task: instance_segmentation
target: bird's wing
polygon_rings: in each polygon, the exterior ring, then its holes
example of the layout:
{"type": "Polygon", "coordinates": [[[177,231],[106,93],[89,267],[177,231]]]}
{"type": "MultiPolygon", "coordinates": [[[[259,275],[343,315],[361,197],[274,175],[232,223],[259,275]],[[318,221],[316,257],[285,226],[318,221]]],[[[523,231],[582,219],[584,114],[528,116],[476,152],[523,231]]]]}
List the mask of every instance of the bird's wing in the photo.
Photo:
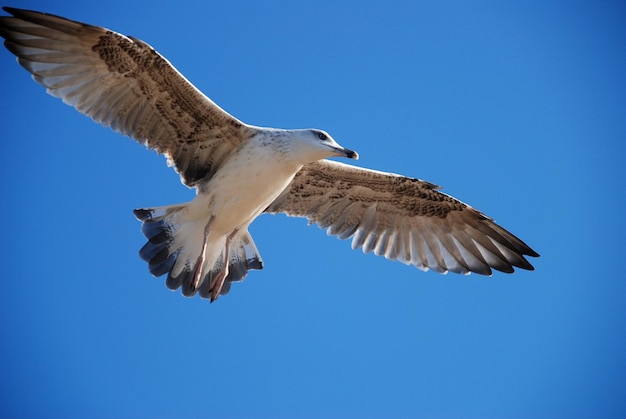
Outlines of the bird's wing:
{"type": "Polygon", "coordinates": [[[0,16],[0,34],[6,39],[4,45],[16,55],[18,60],[47,91],[103,125],[128,136],[165,155],[180,175],[183,183],[190,187],[212,176],[223,160],[249,138],[253,129],[225,112],[195,87],[163,57],[143,41],[122,35],[107,29],[77,22],[53,15],[4,7],[15,17],[0,16]]]}
{"type": "Polygon", "coordinates": [[[398,175],[370,170],[326,160],[322,160],[305,166],[295,177],[292,182],[268,208],[265,212],[274,213],[282,212],[292,216],[304,217],[342,239],[352,238],[352,249],[362,248],[365,253],[371,252],[418,267],[423,270],[432,269],[438,272],[476,273],[490,275],[493,269],[512,273],[515,267],[532,270],[532,266],[523,256],[540,256],[527,245],[483,214],[458,200],[437,190],[437,186],[427,182],[398,175]]]}

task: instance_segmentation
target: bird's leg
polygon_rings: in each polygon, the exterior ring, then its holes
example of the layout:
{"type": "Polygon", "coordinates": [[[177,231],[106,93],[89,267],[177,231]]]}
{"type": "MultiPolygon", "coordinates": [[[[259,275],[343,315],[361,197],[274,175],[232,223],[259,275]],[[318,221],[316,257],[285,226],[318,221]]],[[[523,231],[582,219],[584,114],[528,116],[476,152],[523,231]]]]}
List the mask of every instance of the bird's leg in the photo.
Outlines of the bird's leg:
{"type": "Polygon", "coordinates": [[[215,278],[212,285],[210,289],[211,295],[211,302],[215,301],[218,297],[220,293],[223,286],[224,282],[228,275],[229,271],[228,267],[229,263],[229,249],[230,243],[232,239],[237,233],[239,229],[235,229],[226,239],[225,246],[223,261],[223,267],[215,278]]]}
{"type": "Polygon", "coordinates": [[[197,259],[194,267],[193,276],[191,287],[194,291],[198,288],[202,279],[202,268],[204,264],[205,260],[205,255],[210,227],[213,220],[214,216],[211,216],[204,229],[204,240],[203,244],[202,249],[197,259]]]}

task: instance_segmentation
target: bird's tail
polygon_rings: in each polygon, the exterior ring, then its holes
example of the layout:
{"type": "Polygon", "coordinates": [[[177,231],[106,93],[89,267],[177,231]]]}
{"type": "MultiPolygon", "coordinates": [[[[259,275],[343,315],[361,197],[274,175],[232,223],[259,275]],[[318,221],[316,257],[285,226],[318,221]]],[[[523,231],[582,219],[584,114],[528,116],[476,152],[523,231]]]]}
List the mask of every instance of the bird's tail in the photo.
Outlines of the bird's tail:
{"type": "MultiPolygon", "coordinates": [[[[142,231],[148,240],[139,252],[140,257],[148,263],[150,272],[156,277],[167,274],[166,284],[168,288],[175,290],[182,287],[183,296],[192,296],[199,292],[201,297],[215,299],[216,297],[214,282],[224,270],[224,256],[226,237],[215,238],[210,236],[210,219],[196,216],[190,211],[189,204],[176,205],[134,210],[135,216],[143,222],[142,231]]],[[[219,291],[220,296],[228,293],[231,283],[243,280],[250,269],[263,269],[263,263],[255,244],[247,230],[241,229],[229,241],[227,274],[219,291]]]]}

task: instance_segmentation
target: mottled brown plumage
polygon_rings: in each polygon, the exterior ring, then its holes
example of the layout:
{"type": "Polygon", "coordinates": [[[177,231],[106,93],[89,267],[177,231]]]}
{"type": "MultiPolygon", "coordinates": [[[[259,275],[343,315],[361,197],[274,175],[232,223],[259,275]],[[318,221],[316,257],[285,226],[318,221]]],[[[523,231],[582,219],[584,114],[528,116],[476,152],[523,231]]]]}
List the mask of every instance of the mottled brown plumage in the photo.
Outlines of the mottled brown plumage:
{"type": "Polygon", "coordinates": [[[196,88],[163,57],[145,42],[99,27],[73,21],[53,15],[11,8],[3,8],[16,17],[0,17],[0,34],[6,38],[5,46],[18,57],[18,62],[31,73],[36,81],[46,87],[47,91],[103,125],[132,138],[164,155],[177,171],[185,185],[191,187],[211,177],[227,157],[236,151],[251,134],[250,128],[224,111],[196,88]]]}
{"type": "Polygon", "coordinates": [[[488,217],[458,200],[439,191],[439,187],[429,182],[397,175],[360,168],[337,162],[323,160],[309,164],[298,173],[290,185],[265,211],[272,213],[283,212],[292,216],[304,217],[342,239],[353,237],[352,248],[362,248],[365,253],[372,252],[425,270],[429,268],[439,272],[474,273],[491,275],[491,267],[504,272],[513,272],[515,266],[526,269],[534,269],[523,255],[538,256],[534,251],[518,238],[496,224],[488,217]]]}

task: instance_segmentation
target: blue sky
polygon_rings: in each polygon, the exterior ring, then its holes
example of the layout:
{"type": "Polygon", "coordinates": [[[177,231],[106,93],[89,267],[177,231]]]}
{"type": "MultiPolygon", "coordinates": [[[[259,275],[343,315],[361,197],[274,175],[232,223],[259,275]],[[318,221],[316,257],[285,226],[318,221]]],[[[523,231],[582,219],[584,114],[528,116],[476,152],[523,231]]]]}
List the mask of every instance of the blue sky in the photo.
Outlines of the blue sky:
{"type": "Polygon", "coordinates": [[[445,187],[445,191],[490,215],[541,253],[533,271],[489,277],[428,274],[357,250],[299,219],[263,215],[250,229],[264,259],[266,269],[253,273],[214,304],[167,290],[162,279],[152,278],[136,253],[145,242],[131,209],[185,202],[194,197],[160,156],[95,123],[48,95],[2,48],[0,95],[3,151],[0,157],[3,270],[0,300],[0,410],[5,417],[303,417],[504,417],[616,417],[626,414],[626,336],[625,279],[621,259],[625,177],[626,53],[625,7],[618,2],[485,1],[473,2],[158,2],[113,0],[107,3],[16,1],[13,6],[46,11],[117,30],[149,42],[218,104],[245,122],[263,126],[326,129],[339,143],[360,153],[359,165],[422,178],[445,187]]]}

